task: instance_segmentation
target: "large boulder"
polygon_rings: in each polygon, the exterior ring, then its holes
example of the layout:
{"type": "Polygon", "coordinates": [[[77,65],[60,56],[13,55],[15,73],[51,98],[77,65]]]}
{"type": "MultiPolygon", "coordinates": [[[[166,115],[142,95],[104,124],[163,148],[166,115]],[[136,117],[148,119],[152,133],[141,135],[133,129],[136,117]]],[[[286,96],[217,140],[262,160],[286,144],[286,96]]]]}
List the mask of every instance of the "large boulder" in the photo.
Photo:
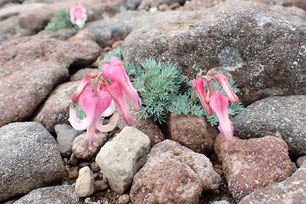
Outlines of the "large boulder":
{"type": "Polygon", "coordinates": [[[237,83],[241,91],[239,95],[245,104],[273,95],[293,95],[306,93],[306,85],[304,79],[306,62],[305,47],[304,43],[306,39],[305,12],[301,10],[301,15],[293,15],[285,8],[274,10],[263,3],[255,5],[249,2],[233,0],[205,10],[193,11],[181,11],[160,13],[141,24],[128,35],[122,46],[122,54],[125,61],[137,61],[152,57],[157,60],[175,62],[189,79],[195,78],[199,69],[207,70],[214,67],[220,66],[222,71],[233,78],[237,83]]]}
{"type": "Polygon", "coordinates": [[[148,160],[142,169],[134,177],[130,193],[132,203],[198,203],[202,191],[213,189],[217,189],[219,187],[221,180],[220,176],[215,172],[209,159],[203,154],[196,153],[174,141],[170,140],[165,140],[153,146],[150,152],[148,160]]]}
{"type": "Polygon", "coordinates": [[[41,124],[34,122],[26,122],[22,123],[12,123],[1,128],[0,129],[0,164],[1,162],[0,171],[0,202],[25,194],[36,188],[47,186],[61,181],[64,176],[64,167],[56,141],[53,137],[41,124]]]}
{"type": "Polygon", "coordinates": [[[292,173],[292,164],[289,157],[287,144],[281,139],[271,136],[267,136],[262,138],[258,138],[243,140],[236,137],[230,141],[226,141],[223,135],[220,133],[216,140],[215,147],[216,154],[222,162],[222,165],[225,176],[228,183],[228,187],[235,200],[238,201],[255,190],[266,186],[275,183],[282,181],[289,177],[292,173]]]}
{"type": "Polygon", "coordinates": [[[0,116],[0,127],[11,122],[24,120],[31,115],[36,108],[48,95],[56,85],[68,79],[68,68],[72,66],[85,66],[94,62],[100,54],[100,48],[95,42],[89,41],[71,41],[67,42],[53,39],[42,39],[35,37],[24,37],[4,43],[0,46],[0,116]]]}
{"type": "Polygon", "coordinates": [[[297,156],[301,156],[306,154],[306,141],[305,137],[306,133],[306,109],[305,111],[306,97],[304,94],[299,96],[270,97],[256,102],[247,107],[238,115],[232,120],[235,128],[235,136],[242,138],[246,138],[263,137],[267,135],[270,135],[281,138],[288,144],[290,154],[297,156]]]}

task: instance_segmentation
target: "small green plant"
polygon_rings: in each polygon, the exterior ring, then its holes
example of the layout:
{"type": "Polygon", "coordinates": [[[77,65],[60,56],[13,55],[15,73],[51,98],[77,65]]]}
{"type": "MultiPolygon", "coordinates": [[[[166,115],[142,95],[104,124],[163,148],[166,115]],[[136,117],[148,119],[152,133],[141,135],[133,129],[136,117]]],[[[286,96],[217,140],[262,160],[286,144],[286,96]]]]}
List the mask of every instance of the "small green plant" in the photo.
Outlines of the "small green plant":
{"type": "Polygon", "coordinates": [[[204,114],[204,112],[203,107],[198,104],[196,100],[192,99],[191,94],[187,93],[183,94],[179,94],[172,102],[170,106],[169,107],[169,111],[174,115],[179,115],[183,114],[185,115],[190,114],[196,116],[200,116],[204,114]]]}
{"type": "Polygon", "coordinates": [[[56,31],[63,28],[71,28],[75,34],[76,33],[77,33],[79,29],[79,26],[72,24],[71,20],[70,19],[70,15],[68,10],[60,8],[61,9],[57,9],[56,14],[51,20],[45,28],[46,31],[56,31]]]}

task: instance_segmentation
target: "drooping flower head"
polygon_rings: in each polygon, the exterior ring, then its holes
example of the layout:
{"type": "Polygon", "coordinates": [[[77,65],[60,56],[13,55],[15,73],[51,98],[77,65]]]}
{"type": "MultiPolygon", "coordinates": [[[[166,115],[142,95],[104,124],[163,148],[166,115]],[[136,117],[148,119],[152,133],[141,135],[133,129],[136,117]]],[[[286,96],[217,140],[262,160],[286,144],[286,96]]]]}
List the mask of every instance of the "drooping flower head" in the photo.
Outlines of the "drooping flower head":
{"type": "Polygon", "coordinates": [[[228,102],[237,103],[239,100],[237,96],[233,91],[226,78],[223,74],[217,74],[213,73],[219,68],[214,68],[209,70],[205,76],[202,76],[203,71],[201,69],[196,79],[192,80],[192,85],[199,97],[202,105],[207,115],[211,115],[214,111],[219,121],[219,130],[224,136],[227,140],[231,140],[233,138],[234,130],[232,123],[229,118],[228,113],[228,102]],[[226,95],[214,89],[213,84],[210,82],[215,79],[221,86],[226,94],[226,95]],[[203,79],[206,81],[206,92],[205,89],[203,79]]]}
{"type": "MultiPolygon", "coordinates": [[[[141,105],[141,101],[136,91],[129,80],[123,67],[116,65],[118,64],[108,63],[107,66],[102,66],[108,75],[104,75],[103,73],[91,73],[86,75],[77,89],[72,96],[72,101],[79,104],[81,108],[87,116],[85,119],[81,120],[77,117],[77,113],[75,109],[71,107],[70,110],[70,116],[69,120],[73,128],[77,130],[82,130],[87,129],[87,135],[84,143],[86,147],[92,146],[94,135],[97,130],[101,132],[108,132],[114,129],[119,118],[119,114],[117,113],[113,114],[115,110],[115,103],[118,108],[120,113],[127,125],[133,125],[133,120],[129,112],[128,106],[123,95],[123,91],[129,100],[137,103],[136,109],[141,105]],[[104,125],[101,119],[101,115],[107,117],[112,115],[108,124],[104,125]]],[[[115,58],[111,59],[121,63],[119,59],[115,58]]]]}
{"type": "Polygon", "coordinates": [[[81,28],[83,28],[87,19],[87,12],[83,5],[79,3],[78,4],[76,7],[71,7],[70,10],[70,19],[72,24],[76,24],[77,25],[81,28]]]}

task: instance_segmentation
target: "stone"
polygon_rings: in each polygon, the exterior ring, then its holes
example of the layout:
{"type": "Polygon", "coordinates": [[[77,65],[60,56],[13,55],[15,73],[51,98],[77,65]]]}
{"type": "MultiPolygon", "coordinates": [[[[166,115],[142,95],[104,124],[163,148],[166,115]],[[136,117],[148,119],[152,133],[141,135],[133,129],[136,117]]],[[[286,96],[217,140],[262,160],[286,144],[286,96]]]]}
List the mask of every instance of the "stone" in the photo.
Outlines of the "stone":
{"type": "Polygon", "coordinates": [[[306,156],[302,156],[298,158],[296,163],[298,167],[301,167],[305,160],[306,160],[306,156]]]}
{"type": "Polygon", "coordinates": [[[41,124],[34,122],[24,122],[22,123],[11,123],[0,128],[0,164],[1,162],[0,171],[0,202],[2,202],[18,196],[24,195],[34,189],[54,184],[60,181],[64,176],[64,167],[56,141],[53,137],[41,124]]]}
{"type": "Polygon", "coordinates": [[[162,12],[133,28],[132,32],[126,37],[121,47],[123,59],[130,62],[136,62],[149,58],[153,58],[158,61],[165,61],[177,64],[178,68],[182,70],[183,76],[193,80],[200,69],[206,71],[214,67],[221,67],[220,71],[234,79],[240,89],[239,97],[245,105],[269,96],[280,95],[297,95],[306,93],[306,82],[302,79],[306,72],[306,58],[305,51],[306,29],[304,16],[293,16],[284,7],[280,10],[275,11],[265,4],[259,4],[255,5],[250,2],[232,0],[208,9],[196,11],[176,11],[162,12]]]}
{"type": "Polygon", "coordinates": [[[222,3],[226,0],[192,0],[190,1],[186,1],[185,5],[182,8],[182,10],[197,10],[206,9],[220,4],[221,3],[222,3]]]}
{"type": "MultiPolygon", "coordinates": [[[[39,8],[45,5],[46,4],[40,3],[35,3],[31,4],[15,4],[8,6],[0,8],[0,21],[7,19],[13,16],[16,16],[23,12],[27,12],[28,11],[35,8],[39,8]]],[[[1,6],[1,1],[0,4],[1,6]]]]}
{"type": "Polygon", "coordinates": [[[76,181],[75,189],[77,194],[81,197],[86,197],[92,195],[94,192],[94,181],[93,174],[89,167],[86,166],[86,167],[81,168],[79,171],[79,175],[77,180],[76,181]]]}
{"type": "Polygon", "coordinates": [[[134,127],[125,127],[117,136],[103,146],[100,151],[96,157],[96,162],[99,166],[103,175],[103,179],[107,180],[109,185],[112,190],[119,194],[123,194],[128,188],[131,184],[134,176],[136,173],[144,164],[146,162],[147,156],[150,150],[150,140],[147,135],[138,130],[134,127]]]}
{"type": "Polygon", "coordinates": [[[184,0],[142,0],[139,6],[139,9],[146,9],[154,7],[158,7],[160,5],[164,5],[162,4],[169,5],[176,3],[182,4],[186,1],[184,0]]]}
{"type": "Polygon", "coordinates": [[[100,49],[98,45],[91,41],[73,41],[67,42],[54,39],[42,39],[35,37],[24,37],[4,43],[0,45],[0,65],[1,69],[0,74],[0,127],[11,122],[17,121],[21,121],[29,117],[37,107],[48,95],[55,86],[67,80],[68,76],[68,68],[72,66],[85,66],[94,62],[100,54],[100,49]]]}
{"type": "Polygon", "coordinates": [[[231,203],[226,200],[219,200],[221,201],[215,201],[211,203],[213,204],[229,204],[231,203]]]}
{"type": "Polygon", "coordinates": [[[66,204],[77,203],[79,202],[79,198],[75,191],[75,190],[72,186],[66,185],[62,185],[60,186],[54,186],[42,188],[39,188],[32,191],[26,195],[14,202],[16,204],[29,204],[27,203],[36,204],[44,204],[57,203],[66,204]]]}
{"type": "Polygon", "coordinates": [[[235,137],[230,141],[226,141],[223,135],[219,134],[216,140],[215,147],[216,154],[222,161],[223,171],[228,184],[228,187],[234,199],[238,202],[245,196],[249,194],[255,190],[284,180],[292,174],[292,165],[289,157],[287,144],[282,139],[271,136],[266,136],[262,138],[256,138],[244,140],[235,137]]]}
{"type": "Polygon", "coordinates": [[[55,132],[57,136],[57,140],[59,147],[59,151],[60,151],[62,155],[67,156],[67,157],[71,155],[72,151],[72,144],[75,138],[79,135],[83,133],[83,131],[78,131],[74,129],[70,126],[66,124],[59,124],[55,125],[55,132]]]}
{"type": "MultiPolygon", "coordinates": [[[[165,137],[160,129],[151,117],[146,119],[139,117],[139,116],[135,111],[131,110],[130,113],[134,121],[134,127],[135,127],[139,130],[144,133],[149,137],[151,142],[151,146],[152,146],[164,140],[165,138],[165,137]]],[[[117,124],[118,128],[121,130],[125,127],[127,126],[121,116],[117,124]]]]}
{"type": "Polygon", "coordinates": [[[167,118],[167,124],[169,136],[168,138],[178,142],[196,152],[201,153],[205,153],[212,152],[213,150],[215,139],[217,137],[218,133],[217,129],[213,126],[210,125],[204,117],[198,117],[190,115],[177,115],[175,116],[171,114],[167,118]]]}
{"type": "Polygon", "coordinates": [[[288,145],[290,154],[297,156],[301,156],[306,154],[306,137],[305,139],[306,131],[306,109],[305,111],[306,97],[304,94],[299,96],[270,97],[256,102],[247,107],[232,120],[235,128],[235,136],[242,138],[262,137],[267,135],[271,135],[283,139],[288,145]]]}
{"type": "Polygon", "coordinates": [[[87,28],[93,32],[97,40],[97,43],[102,47],[106,47],[109,46],[110,48],[115,41],[124,40],[125,37],[132,31],[133,27],[140,23],[142,21],[150,16],[151,16],[151,14],[145,11],[128,11],[130,12],[126,12],[120,13],[115,16],[111,18],[107,18],[100,20],[94,21],[86,24],[86,28],[87,28]]]}
{"type": "Polygon", "coordinates": [[[43,30],[36,34],[36,36],[42,39],[45,39],[52,38],[64,41],[70,38],[75,34],[73,30],[74,29],[68,28],[64,28],[54,31],[47,31],[43,30]]]}
{"type": "Polygon", "coordinates": [[[209,159],[203,154],[196,153],[174,141],[170,140],[165,140],[153,146],[150,152],[147,162],[134,177],[130,193],[131,201],[133,203],[199,203],[199,201],[202,191],[213,189],[217,189],[219,186],[222,178],[215,172],[209,159]]]}
{"type": "Polygon", "coordinates": [[[68,178],[72,179],[77,178],[78,178],[79,174],[79,172],[78,168],[74,168],[71,170],[69,170],[68,174],[68,178]]]}
{"type": "Polygon", "coordinates": [[[121,204],[128,204],[129,202],[129,200],[130,198],[128,194],[125,194],[121,195],[118,199],[118,203],[121,204]]]}
{"type": "Polygon", "coordinates": [[[77,33],[68,40],[71,41],[80,41],[87,40],[91,41],[96,42],[96,39],[94,33],[90,30],[85,28],[80,30],[79,29],[78,33],[77,33]]]}
{"type": "Polygon", "coordinates": [[[103,191],[107,189],[108,187],[108,186],[104,180],[96,180],[98,181],[94,181],[94,184],[95,192],[103,191]]]}
{"type": "Polygon", "coordinates": [[[78,81],[83,79],[87,73],[92,73],[97,72],[97,69],[91,68],[83,68],[85,69],[81,69],[76,72],[76,73],[69,77],[71,78],[68,80],[73,81],[78,81]]]}
{"type": "Polygon", "coordinates": [[[248,195],[242,199],[239,203],[240,204],[264,203],[304,203],[306,199],[306,194],[305,196],[306,188],[306,162],[290,177],[284,181],[270,185],[264,188],[259,189],[248,195]]]}
{"type": "Polygon", "coordinates": [[[72,151],[73,153],[76,158],[81,159],[89,160],[91,159],[97,154],[101,147],[102,146],[105,144],[106,140],[106,135],[103,133],[99,133],[94,135],[94,140],[93,145],[85,149],[84,142],[87,133],[84,133],[75,138],[74,142],[73,140],[72,151]]]}
{"type": "Polygon", "coordinates": [[[90,165],[91,168],[93,172],[96,172],[100,170],[100,168],[96,162],[92,162],[90,165]]]}
{"type": "Polygon", "coordinates": [[[76,90],[80,83],[80,81],[75,81],[77,82],[70,82],[64,83],[55,88],[51,93],[42,106],[38,111],[37,115],[32,119],[36,122],[42,123],[50,132],[54,132],[54,127],[58,124],[68,123],[69,113],[69,107],[72,102],[71,97],[74,91],[76,90]]]}

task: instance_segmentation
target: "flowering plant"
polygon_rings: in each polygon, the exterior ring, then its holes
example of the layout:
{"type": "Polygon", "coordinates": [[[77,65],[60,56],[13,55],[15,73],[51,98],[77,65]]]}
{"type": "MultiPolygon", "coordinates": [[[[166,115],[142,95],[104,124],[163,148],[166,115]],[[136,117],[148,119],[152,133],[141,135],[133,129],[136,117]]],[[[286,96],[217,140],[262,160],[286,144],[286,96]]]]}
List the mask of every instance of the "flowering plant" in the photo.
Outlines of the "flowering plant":
{"type": "Polygon", "coordinates": [[[76,7],[71,7],[69,11],[70,11],[70,19],[72,24],[79,26],[79,28],[83,28],[87,19],[87,12],[83,5],[79,3],[78,4],[76,7]]]}
{"type": "Polygon", "coordinates": [[[77,89],[72,96],[72,103],[79,103],[81,108],[87,116],[85,119],[81,120],[77,117],[77,111],[72,107],[70,107],[69,114],[70,115],[69,120],[73,128],[77,130],[82,130],[87,129],[87,135],[84,144],[86,148],[93,144],[93,140],[96,129],[101,132],[108,132],[114,129],[119,118],[118,113],[114,113],[115,105],[118,107],[120,114],[123,118],[126,124],[130,126],[133,125],[133,120],[129,112],[128,106],[123,95],[128,99],[133,107],[137,110],[141,107],[141,102],[136,89],[134,89],[120,60],[116,57],[112,57],[109,62],[102,65],[102,69],[100,73],[90,73],[86,75],[77,89]],[[112,115],[109,124],[103,125],[101,118],[101,115],[106,117],[112,115]]]}
{"type": "Polygon", "coordinates": [[[202,69],[198,74],[196,79],[192,80],[192,85],[199,97],[202,105],[207,115],[211,115],[215,113],[219,121],[219,125],[218,129],[224,136],[228,140],[232,140],[234,132],[234,128],[232,122],[229,118],[228,111],[228,105],[229,101],[236,104],[239,100],[237,96],[233,91],[226,78],[223,74],[216,74],[215,71],[219,68],[210,69],[204,77],[202,69]],[[226,94],[224,94],[217,90],[215,90],[212,81],[216,80],[222,87],[226,94]],[[203,78],[206,82],[205,81],[205,88],[203,78]],[[206,86],[206,91],[205,89],[206,86]]]}

